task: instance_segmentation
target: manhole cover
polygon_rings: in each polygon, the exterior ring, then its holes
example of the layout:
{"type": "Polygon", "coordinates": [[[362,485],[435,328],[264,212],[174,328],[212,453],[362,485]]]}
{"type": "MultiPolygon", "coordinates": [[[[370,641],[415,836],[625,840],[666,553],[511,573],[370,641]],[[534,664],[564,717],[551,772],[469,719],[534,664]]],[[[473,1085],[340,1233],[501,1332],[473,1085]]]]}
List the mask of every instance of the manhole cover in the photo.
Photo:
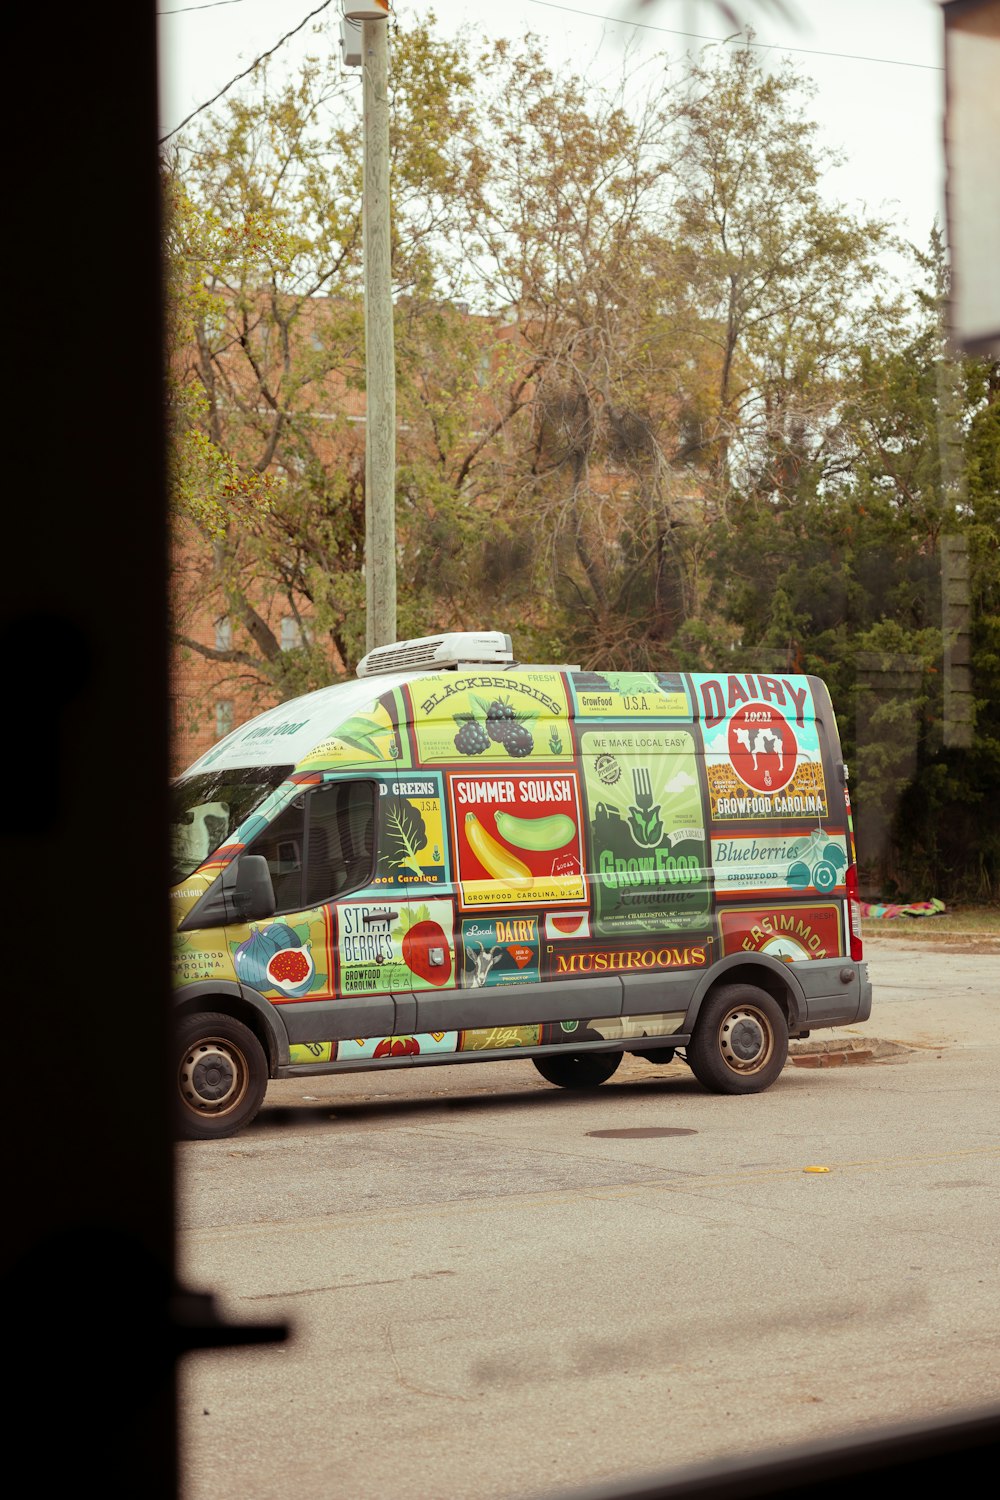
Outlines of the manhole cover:
{"type": "Polygon", "coordinates": [[[634,1128],[603,1130],[598,1130],[587,1132],[588,1137],[624,1139],[628,1138],[641,1139],[670,1136],[688,1136],[698,1133],[694,1130],[683,1128],[651,1127],[647,1128],[634,1128]]]}

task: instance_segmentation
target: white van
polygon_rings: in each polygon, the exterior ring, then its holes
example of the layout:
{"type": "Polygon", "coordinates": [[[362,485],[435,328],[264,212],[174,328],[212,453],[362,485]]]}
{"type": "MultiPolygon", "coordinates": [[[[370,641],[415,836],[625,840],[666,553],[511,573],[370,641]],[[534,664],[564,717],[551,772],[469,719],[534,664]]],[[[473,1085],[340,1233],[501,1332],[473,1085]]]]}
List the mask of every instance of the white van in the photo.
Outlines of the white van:
{"type": "Polygon", "coordinates": [[[173,847],[179,1134],[190,1139],[228,1136],[254,1119],[271,1078],[501,1059],[529,1059],[545,1080],[568,1089],[590,1088],[611,1077],[626,1051],[662,1064],[679,1054],[707,1089],[748,1094],[773,1084],[786,1062],[789,1038],[866,1019],[870,1012],[847,778],[829,694],[819,678],[778,673],[585,672],[571,666],[520,665],[504,632],[460,632],[377,647],[358,665],[358,676],[262,713],[226,737],[174,782],[173,847]]]}

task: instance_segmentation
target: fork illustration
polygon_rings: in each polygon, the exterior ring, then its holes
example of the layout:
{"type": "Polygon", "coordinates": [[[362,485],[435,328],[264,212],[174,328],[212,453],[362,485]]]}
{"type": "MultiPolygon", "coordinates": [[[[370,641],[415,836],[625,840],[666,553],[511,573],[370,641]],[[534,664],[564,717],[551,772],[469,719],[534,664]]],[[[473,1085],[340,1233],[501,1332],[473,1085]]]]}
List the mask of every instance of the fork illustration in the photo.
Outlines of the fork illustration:
{"type": "Polygon", "coordinates": [[[659,843],[662,833],[662,824],[659,813],[659,804],[654,804],[648,767],[636,767],[632,773],[635,803],[629,807],[629,826],[635,842],[646,847],[652,847],[659,843]]]}

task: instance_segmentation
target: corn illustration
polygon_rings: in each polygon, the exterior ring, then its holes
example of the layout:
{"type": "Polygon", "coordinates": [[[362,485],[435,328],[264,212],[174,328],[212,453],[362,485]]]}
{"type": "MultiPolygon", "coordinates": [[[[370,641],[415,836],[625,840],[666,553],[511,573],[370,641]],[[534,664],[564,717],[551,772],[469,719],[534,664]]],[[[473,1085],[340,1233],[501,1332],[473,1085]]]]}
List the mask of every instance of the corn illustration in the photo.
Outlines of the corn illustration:
{"type": "Polygon", "coordinates": [[[465,831],[468,844],[475,856],[489,875],[508,884],[516,885],[532,881],[532,873],[526,864],[497,841],[479,821],[475,813],[469,812],[466,816],[465,831]]]}

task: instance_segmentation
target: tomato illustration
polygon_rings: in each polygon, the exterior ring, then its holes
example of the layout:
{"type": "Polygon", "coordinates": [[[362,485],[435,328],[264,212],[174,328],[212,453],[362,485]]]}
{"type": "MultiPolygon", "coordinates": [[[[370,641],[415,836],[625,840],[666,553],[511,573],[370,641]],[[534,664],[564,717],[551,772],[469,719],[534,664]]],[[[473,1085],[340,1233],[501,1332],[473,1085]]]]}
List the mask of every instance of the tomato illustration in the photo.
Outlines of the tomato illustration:
{"type": "Polygon", "coordinates": [[[444,929],[435,921],[425,920],[417,923],[405,933],[402,943],[403,960],[414,974],[431,984],[438,986],[446,984],[451,977],[452,967],[451,951],[444,929]],[[445,956],[443,964],[430,964],[430,951],[433,947],[441,950],[445,956]]]}

